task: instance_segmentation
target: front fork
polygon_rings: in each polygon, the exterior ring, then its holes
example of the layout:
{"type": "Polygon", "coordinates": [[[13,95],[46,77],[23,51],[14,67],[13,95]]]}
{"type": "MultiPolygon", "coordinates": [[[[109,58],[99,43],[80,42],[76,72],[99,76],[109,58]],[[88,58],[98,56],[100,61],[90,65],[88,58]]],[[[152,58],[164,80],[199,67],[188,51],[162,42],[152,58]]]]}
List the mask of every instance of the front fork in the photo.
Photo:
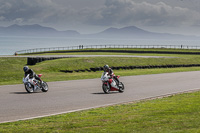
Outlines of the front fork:
{"type": "Polygon", "coordinates": [[[31,83],[29,83],[27,84],[30,89],[32,87],[31,84],[31,83]]]}
{"type": "Polygon", "coordinates": [[[27,83],[26,84],[28,88],[33,88],[33,91],[37,90],[36,89],[36,85],[33,85],[29,82],[27,83]]]}
{"type": "Polygon", "coordinates": [[[102,83],[106,85],[107,87],[108,85],[109,90],[110,89],[110,85],[109,81],[105,81],[102,83]]]}

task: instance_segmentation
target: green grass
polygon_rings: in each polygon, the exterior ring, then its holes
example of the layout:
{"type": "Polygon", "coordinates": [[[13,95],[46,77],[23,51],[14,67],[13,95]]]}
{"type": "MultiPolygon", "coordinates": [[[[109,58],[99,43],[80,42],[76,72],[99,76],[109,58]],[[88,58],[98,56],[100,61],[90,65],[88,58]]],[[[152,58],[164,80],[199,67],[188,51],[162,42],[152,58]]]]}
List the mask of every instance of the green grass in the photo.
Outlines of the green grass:
{"type": "Polygon", "coordinates": [[[28,132],[32,133],[41,132],[50,132],[54,133],[57,132],[62,133],[66,132],[73,133],[79,132],[83,133],[88,132],[94,133],[92,132],[110,132],[125,133],[129,132],[140,133],[188,133],[195,133],[200,132],[200,92],[196,92],[190,93],[170,96],[166,98],[150,100],[133,103],[125,104],[94,109],[59,115],[48,117],[10,123],[0,124],[0,132],[4,133],[19,132],[28,132]]]}
{"type": "MultiPolygon", "coordinates": [[[[118,57],[95,57],[73,58],[66,58],[54,60],[45,61],[37,64],[33,66],[28,66],[31,68],[38,74],[40,73],[44,74],[43,80],[48,81],[53,81],[72,80],[81,79],[96,78],[100,77],[102,72],[90,72],[68,73],[64,73],[59,70],[71,70],[84,69],[88,69],[92,67],[98,67],[106,65],[104,64],[109,64],[109,66],[142,66],[153,65],[182,64],[200,64],[200,55],[173,55],[173,57],[179,57],[177,58],[152,58],[118,57]]],[[[27,58],[13,58],[0,58],[0,74],[1,72],[0,81],[1,79],[0,85],[13,84],[21,84],[22,82],[23,72],[22,68],[27,62],[27,58]]],[[[162,69],[152,69],[136,70],[138,69],[132,70],[114,70],[115,74],[125,76],[135,75],[150,74],[169,72],[192,71],[198,71],[200,67],[184,68],[162,69]]],[[[172,56],[166,54],[164,56],[172,56]]],[[[149,55],[148,53],[144,55],[149,55]]],[[[155,56],[156,54],[152,54],[155,56]]]]}
{"type": "Polygon", "coordinates": [[[17,84],[22,83],[22,79],[24,74],[23,71],[23,67],[26,63],[27,58],[0,58],[0,85],[9,84],[17,84]]]}

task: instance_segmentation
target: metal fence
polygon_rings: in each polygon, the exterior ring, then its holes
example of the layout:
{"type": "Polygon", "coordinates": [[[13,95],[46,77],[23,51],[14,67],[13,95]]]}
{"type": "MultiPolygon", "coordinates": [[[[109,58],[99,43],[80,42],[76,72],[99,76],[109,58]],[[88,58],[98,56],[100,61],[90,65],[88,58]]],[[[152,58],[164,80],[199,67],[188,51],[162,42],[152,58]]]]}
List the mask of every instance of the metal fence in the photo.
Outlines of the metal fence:
{"type": "Polygon", "coordinates": [[[80,46],[75,46],[61,47],[57,47],[43,48],[39,48],[29,49],[17,51],[16,50],[15,54],[19,54],[32,53],[42,52],[57,51],[73,50],[86,49],[95,49],[112,48],[162,48],[179,49],[200,49],[200,46],[194,46],[178,45],[78,45],[80,46]]]}

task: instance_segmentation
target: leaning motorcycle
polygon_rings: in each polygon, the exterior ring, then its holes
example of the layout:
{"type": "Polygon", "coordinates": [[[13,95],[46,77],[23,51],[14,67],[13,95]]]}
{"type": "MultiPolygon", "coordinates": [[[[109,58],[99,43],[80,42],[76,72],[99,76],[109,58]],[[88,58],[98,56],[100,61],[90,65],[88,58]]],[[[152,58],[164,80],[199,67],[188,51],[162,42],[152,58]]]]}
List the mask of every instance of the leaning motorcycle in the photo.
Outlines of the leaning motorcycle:
{"type": "Polygon", "coordinates": [[[102,77],[101,75],[102,84],[102,88],[105,94],[106,93],[110,93],[110,91],[115,91],[124,92],[124,84],[118,80],[115,79],[114,76],[118,79],[119,79],[120,76],[110,75],[112,76],[108,75],[108,72],[103,72],[102,77]]]}
{"type": "MultiPolygon", "coordinates": [[[[47,92],[49,88],[48,87],[47,83],[43,81],[42,80],[41,86],[39,82],[39,81],[34,78],[35,77],[31,78],[29,77],[29,73],[27,76],[23,78],[23,82],[26,90],[28,93],[32,93],[37,91],[40,90],[44,92],[47,92]]],[[[37,75],[40,77],[43,75],[41,74],[37,75]]]]}

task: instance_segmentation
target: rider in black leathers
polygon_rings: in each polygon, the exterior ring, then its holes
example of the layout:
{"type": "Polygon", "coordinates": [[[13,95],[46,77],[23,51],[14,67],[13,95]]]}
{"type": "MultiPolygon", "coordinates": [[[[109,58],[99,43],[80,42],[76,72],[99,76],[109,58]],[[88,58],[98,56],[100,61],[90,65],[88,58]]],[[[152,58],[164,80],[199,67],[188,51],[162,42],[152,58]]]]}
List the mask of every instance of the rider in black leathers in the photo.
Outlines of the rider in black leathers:
{"type": "Polygon", "coordinates": [[[42,83],[42,79],[41,81],[40,76],[39,78],[37,74],[35,74],[35,73],[31,68],[30,70],[28,66],[24,66],[23,69],[25,73],[24,77],[25,76],[26,77],[29,73],[29,78],[33,78],[34,76],[35,79],[40,81],[40,86],[42,83]]]}

